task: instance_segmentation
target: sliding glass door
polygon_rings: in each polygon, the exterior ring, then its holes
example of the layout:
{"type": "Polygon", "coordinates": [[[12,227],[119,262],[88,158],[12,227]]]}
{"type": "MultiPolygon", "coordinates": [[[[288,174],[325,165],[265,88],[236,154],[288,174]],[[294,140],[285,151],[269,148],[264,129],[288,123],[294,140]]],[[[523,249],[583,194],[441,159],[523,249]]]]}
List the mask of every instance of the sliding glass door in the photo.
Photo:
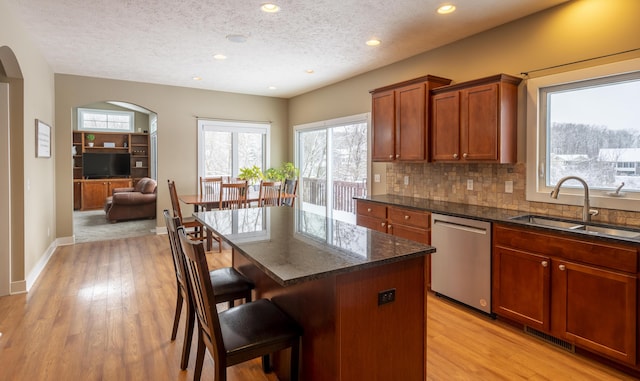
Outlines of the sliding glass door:
{"type": "Polygon", "coordinates": [[[368,162],[368,113],[351,117],[300,126],[296,126],[296,163],[300,170],[301,181],[298,194],[301,201],[303,209],[344,221],[355,222],[355,203],[352,197],[359,196],[366,196],[367,192],[368,162]]]}

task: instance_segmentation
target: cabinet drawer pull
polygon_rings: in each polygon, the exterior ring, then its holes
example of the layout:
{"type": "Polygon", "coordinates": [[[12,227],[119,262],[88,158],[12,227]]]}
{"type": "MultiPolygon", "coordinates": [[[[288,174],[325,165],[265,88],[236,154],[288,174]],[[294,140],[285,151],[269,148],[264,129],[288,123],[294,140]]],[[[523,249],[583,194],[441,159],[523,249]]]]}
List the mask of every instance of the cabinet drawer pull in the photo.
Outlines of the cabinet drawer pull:
{"type": "Polygon", "coordinates": [[[407,220],[411,217],[409,215],[405,215],[404,218],[406,220],[407,220]]]}
{"type": "Polygon", "coordinates": [[[371,208],[367,208],[367,212],[371,212],[373,210],[371,208]]]}
{"type": "Polygon", "coordinates": [[[463,158],[467,158],[468,157],[468,153],[464,153],[463,156],[463,158]]]}
{"type": "Polygon", "coordinates": [[[566,266],[562,264],[558,266],[559,270],[564,271],[566,268],[566,266]]]}
{"type": "Polygon", "coordinates": [[[454,159],[457,159],[458,158],[458,154],[456,153],[454,153],[453,156],[454,159]]]}
{"type": "Polygon", "coordinates": [[[548,262],[546,261],[542,261],[541,263],[542,267],[546,267],[548,266],[548,262]]]}

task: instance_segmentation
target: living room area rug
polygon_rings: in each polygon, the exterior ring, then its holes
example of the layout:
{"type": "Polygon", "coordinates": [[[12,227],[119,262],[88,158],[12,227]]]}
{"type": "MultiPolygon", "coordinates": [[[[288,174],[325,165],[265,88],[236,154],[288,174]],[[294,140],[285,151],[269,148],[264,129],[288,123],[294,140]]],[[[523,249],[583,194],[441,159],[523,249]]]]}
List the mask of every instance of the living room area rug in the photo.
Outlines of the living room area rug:
{"type": "Polygon", "coordinates": [[[134,237],[146,235],[156,234],[156,219],[146,219],[127,221],[112,223],[107,220],[104,210],[93,210],[89,211],[73,211],[73,223],[75,239],[75,243],[89,242],[116,239],[134,237]]]}

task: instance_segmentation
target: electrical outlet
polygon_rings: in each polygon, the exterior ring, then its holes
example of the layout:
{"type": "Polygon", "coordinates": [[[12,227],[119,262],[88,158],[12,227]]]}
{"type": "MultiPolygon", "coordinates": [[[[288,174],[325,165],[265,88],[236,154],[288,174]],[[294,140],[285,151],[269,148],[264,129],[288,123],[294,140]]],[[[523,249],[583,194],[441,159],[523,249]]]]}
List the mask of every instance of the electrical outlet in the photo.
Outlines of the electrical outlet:
{"type": "Polygon", "coordinates": [[[473,181],[472,179],[468,179],[467,182],[467,190],[473,190],[473,181]]]}
{"type": "Polygon", "coordinates": [[[406,175],[404,177],[404,185],[409,185],[409,177],[410,176],[406,175]]]}
{"type": "Polygon", "coordinates": [[[374,174],[374,182],[379,183],[381,181],[380,174],[374,174]]]}
{"type": "Polygon", "coordinates": [[[513,193],[513,181],[505,181],[505,193],[513,193]]]}
{"type": "Polygon", "coordinates": [[[383,290],[385,291],[380,291],[378,294],[378,305],[381,305],[393,302],[395,301],[395,294],[396,290],[394,287],[393,289],[383,290]]]}

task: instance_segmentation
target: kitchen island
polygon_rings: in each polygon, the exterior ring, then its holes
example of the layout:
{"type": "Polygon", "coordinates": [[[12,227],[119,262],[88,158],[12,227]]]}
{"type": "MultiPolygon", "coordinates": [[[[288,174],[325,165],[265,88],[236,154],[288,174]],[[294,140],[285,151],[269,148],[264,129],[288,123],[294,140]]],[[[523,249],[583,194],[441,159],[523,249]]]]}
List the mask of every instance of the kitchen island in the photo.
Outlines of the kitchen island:
{"type": "MultiPolygon", "coordinates": [[[[435,248],[294,208],[274,207],[202,212],[195,214],[196,218],[222,238],[233,249],[233,266],[253,280],[256,285],[255,298],[270,298],[303,326],[301,357],[301,380],[424,380],[426,376],[426,334],[425,255],[435,252],[435,248]]],[[[274,367],[280,380],[288,380],[286,356],[275,356],[274,367]]]]}

